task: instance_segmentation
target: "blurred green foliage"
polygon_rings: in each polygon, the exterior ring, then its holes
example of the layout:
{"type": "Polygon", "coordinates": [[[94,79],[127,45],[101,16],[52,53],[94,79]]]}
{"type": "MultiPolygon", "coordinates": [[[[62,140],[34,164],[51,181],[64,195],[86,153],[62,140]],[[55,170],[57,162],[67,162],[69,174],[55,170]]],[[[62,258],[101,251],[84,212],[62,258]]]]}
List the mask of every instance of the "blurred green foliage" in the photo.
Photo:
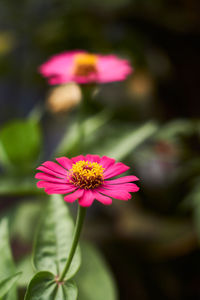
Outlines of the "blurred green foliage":
{"type": "MultiPolygon", "coordinates": [[[[140,0],[96,0],[74,1],[52,0],[45,2],[29,0],[18,1],[4,0],[0,4],[0,101],[1,106],[0,121],[0,193],[1,217],[8,216],[11,232],[13,253],[17,262],[17,271],[23,270],[28,275],[22,274],[18,281],[22,290],[20,296],[21,300],[24,292],[23,288],[33,275],[30,260],[30,255],[35,227],[44,208],[46,195],[42,191],[36,188],[35,169],[44,160],[63,155],[73,156],[82,153],[93,153],[112,156],[129,164],[139,178],[141,189],[134,199],[123,205],[116,201],[111,208],[102,208],[97,205],[90,211],[86,236],[97,243],[106,255],[117,281],[117,285],[121,299],[169,299],[176,300],[198,299],[200,295],[198,284],[199,278],[199,260],[200,214],[199,197],[200,163],[199,155],[200,145],[199,92],[199,0],[181,0],[177,1],[161,0],[144,1],[140,0]],[[86,112],[81,117],[77,116],[80,106],[70,112],[57,115],[46,111],[44,99],[48,98],[49,88],[37,71],[38,66],[51,55],[67,50],[80,48],[99,53],[115,53],[130,60],[134,68],[134,73],[126,82],[102,85],[87,106],[86,112]]],[[[115,294],[113,284],[105,265],[94,248],[87,245],[82,248],[83,264],[77,276],[81,297],[90,300],[92,289],[84,288],[93,285],[98,292],[99,299],[109,297],[114,300],[115,294]],[[87,273],[83,270],[86,250],[91,254],[93,264],[87,263],[87,273]],[[92,277],[93,267],[99,270],[96,274],[101,284],[97,285],[96,279],[92,277]],[[98,288],[103,285],[108,288],[98,288]]],[[[16,273],[12,261],[7,238],[2,238],[0,249],[4,249],[0,254],[11,267],[10,272],[0,259],[0,273],[7,270],[1,280],[12,279],[12,275],[16,273]]],[[[15,286],[10,292],[11,300],[15,300],[15,286]]],[[[8,230],[2,225],[1,230],[8,230]]]]}
{"type": "Polygon", "coordinates": [[[88,243],[84,243],[81,245],[82,257],[82,264],[80,270],[75,277],[79,290],[79,295],[80,299],[85,300],[92,300],[94,297],[94,292],[96,300],[106,299],[109,300],[117,300],[117,289],[111,275],[108,267],[100,253],[93,246],[88,243]]]}
{"type": "Polygon", "coordinates": [[[12,164],[17,169],[18,173],[23,172],[23,169],[29,169],[33,167],[34,163],[38,157],[41,147],[41,135],[39,127],[36,123],[31,120],[23,121],[19,120],[17,121],[13,121],[2,128],[0,134],[1,152],[2,152],[1,156],[5,159],[1,162],[3,163],[12,164]]]}
{"type": "Polygon", "coordinates": [[[11,252],[10,247],[9,241],[8,224],[6,219],[3,219],[0,224],[0,258],[1,256],[0,263],[0,297],[4,300],[12,300],[10,299],[16,300],[17,298],[17,289],[15,283],[19,277],[19,273],[15,274],[16,272],[11,252]]]}

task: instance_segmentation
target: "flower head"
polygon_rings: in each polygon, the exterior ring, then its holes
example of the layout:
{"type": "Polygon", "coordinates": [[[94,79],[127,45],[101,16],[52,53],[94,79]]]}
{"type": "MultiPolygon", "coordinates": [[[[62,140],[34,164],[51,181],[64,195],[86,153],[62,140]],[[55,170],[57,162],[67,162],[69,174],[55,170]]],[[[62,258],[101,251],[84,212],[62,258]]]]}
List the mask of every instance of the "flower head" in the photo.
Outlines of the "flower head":
{"type": "Polygon", "coordinates": [[[139,189],[137,185],[131,182],[138,180],[137,176],[125,176],[115,179],[110,179],[121,174],[128,170],[130,168],[121,162],[116,163],[114,159],[105,156],[101,157],[97,155],[91,155],[89,154],[85,156],[81,155],[70,159],[66,157],[61,157],[56,159],[58,163],[47,161],[37,168],[40,172],[37,173],[35,177],[40,180],[36,185],[40,188],[44,188],[47,194],[66,194],[64,200],[68,202],[74,202],[77,198],[80,205],[86,207],[91,205],[95,199],[106,205],[112,204],[112,198],[123,200],[129,200],[131,196],[130,192],[137,192],[139,189]]]}
{"type": "Polygon", "coordinates": [[[114,55],[107,55],[91,54],[87,52],[83,51],[68,51],[54,56],[50,58],[47,62],[40,66],[39,71],[43,76],[48,78],[49,83],[53,85],[56,84],[61,84],[74,81],[80,84],[92,83],[94,82],[103,83],[115,81],[120,81],[125,80],[128,75],[132,72],[132,68],[127,60],[121,59],[114,55]]]}

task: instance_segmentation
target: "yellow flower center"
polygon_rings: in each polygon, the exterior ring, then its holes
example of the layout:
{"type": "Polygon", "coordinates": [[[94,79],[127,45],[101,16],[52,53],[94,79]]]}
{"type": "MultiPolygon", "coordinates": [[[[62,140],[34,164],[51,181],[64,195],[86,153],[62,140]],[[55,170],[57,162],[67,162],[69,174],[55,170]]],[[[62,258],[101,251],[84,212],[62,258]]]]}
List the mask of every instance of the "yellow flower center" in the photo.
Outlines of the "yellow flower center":
{"type": "Polygon", "coordinates": [[[103,174],[104,168],[99,164],[95,162],[92,163],[87,161],[80,161],[72,165],[72,168],[73,169],[69,170],[69,181],[79,188],[88,189],[93,189],[99,186],[103,183],[103,174]]]}
{"type": "Polygon", "coordinates": [[[80,54],[75,55],[74,64],[73,74],[76,76],[88,76],[92,74],[96,74],[97,72],[97,56],[92,54],[87,54],[84,53],[80,54]]]}

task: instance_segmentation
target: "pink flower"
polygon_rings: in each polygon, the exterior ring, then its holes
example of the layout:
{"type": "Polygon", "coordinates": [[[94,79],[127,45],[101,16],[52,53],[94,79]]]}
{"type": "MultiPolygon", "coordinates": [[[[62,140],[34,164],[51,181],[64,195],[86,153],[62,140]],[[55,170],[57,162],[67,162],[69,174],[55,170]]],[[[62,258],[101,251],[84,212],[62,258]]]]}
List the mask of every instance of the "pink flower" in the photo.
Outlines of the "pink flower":
{"type": "Polygon", "coordinates": [[[92,83],[93,82],[103,83],[115,81],[120,81],[125,80],[128,75],[132,72],[132,68],[127,60],[121,59],[114,55],[107,55],[91,54],[86,51],[70,51],[59,54],[52,57],[46,62],[40,66],[39,71],[43,76],[48,78],[48,82],[52,85],[57,84],[61,84],[74,81],[80,84],[92,83]]]}
{"type": "Polygon", "coordinates": [[[64,157],[57,158],[57,163],[51,161],[47,161],[37,168],[40,172],[34,177],[41,180],[37,184],[38,188],[44,188],[47,194],[66,194],[64,200],[68,202],[74,202],[77,198],[80,205],[86,207],[91,205],[95,199],[106,205],[112,204],[112,198],[123,200],[128,200],[132,197],[130,192],[137,192],[139,189],[137,185],[130,182],[138,180],[137,176],[130,175],[111,180],[114,177],[123,173],[130,168],[121,162],[116,163],[114,159],[105,156],[101,157],[97,155],[91,155],[89,154],[85,156],[80,155],[71,159],[64,157]]]}

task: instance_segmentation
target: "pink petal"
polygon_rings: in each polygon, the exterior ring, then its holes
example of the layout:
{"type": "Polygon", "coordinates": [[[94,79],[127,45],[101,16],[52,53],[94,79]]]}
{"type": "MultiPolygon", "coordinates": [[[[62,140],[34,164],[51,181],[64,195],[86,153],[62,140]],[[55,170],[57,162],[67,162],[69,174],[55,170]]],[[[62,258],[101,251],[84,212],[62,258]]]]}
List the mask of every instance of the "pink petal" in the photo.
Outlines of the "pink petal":
{"type": "Polygon", "coordinates": [[[119,191],[124,190],[128,192],[136,192],[140,189],[139,188],[136,184],[130,183],[123,183],[125,184],[111,185],[105,184],[101,187],[103,188],[107,188],[106,189],[119,191]]]}
{"type": "Polygon", "coordinates": [[[98,191],[108,196],[116,199],[123,200],[125,201],[130,199],[131,198],[131,194],[126,191],[122,190],[109,190],[101,188],[99,188],[95,191],[98,191]]]}
{"type": "Polygon", "coordinates": [[[120,81],[126,79],[126,78],[132,71],[132,69],[128,61],[126,60],[121,59],[113,55],[107,55],[105,56],[99,56],[98,67],[98,80],[99,82],[103,82],[120,81]]]}
{"type": "Polygon", "coordinates": [[[37,187],[40,188],[44,188],[43,181],[40,181],[36,183],[37,187]]]}
{"type": "Polygon", "coordinates": [[[94,191],[93,192],[93,193],[95,197],[95,199],[96,199],[100,202],[105,205],[108,205],[112,204],[112,200],[111,198],[104,195],[98,192],[94,191]]]}
{"type": "Polygon", "coordinates": [[[56,188],[60,189],[65,188],[63,189],[73,186],[73,185],[66,183],[65,184],[61,183],[56,183],[45,181],[39,181],[37,184],[38,187],[41,188],[56,188]]]}
{"type": "Polygon", "coordinates": [[[51,161],[47,161],[42,164],[42,165],[49,169],[54,171],[62,175],[67,175],[67,170],[66,170],[62,167],[56,163],[51,161]]]}
{"type": "Polygon", "coordinates": [[[66,157],[59,157],[61,158],[56,158],[56,159],[61,166],[68,170],[72,168],[72,163],[71,159],[70,159],[66,157]]]}
{"type": "Polygon", "coordinates": [[[68,181],[66,177],[66,179],[60,178],[58,178],[54,176],[49,175],[44,173],[37,173],[35,176],[36,179],[41,179],[47,181],[53,182],[57,183],[55,182],[62,183],[67,183],[68,181]]]}
{"type": "Polygon", "coordinates": [[[115,159],[110,158],[106,156],[103,156],[100,161],[100,163],[103,167],[103,168],[107,169],[115,163],[115,159]]]}
{"type": "Polygon", "coordinates": [[[86,160],[84,156],[82,155],[80,155],[72,158],[72,162],[75,163],[79,161],[85,161],[86,160]]]}
{"type": "Polygon", "coordinates": [[[74,60],[74,56],[79,53],[83,53],[83,51],[82,51],[76,50],[78,51],[70,51],[61,53],[53,56],[46,62],[42,65],[40,66],[39,71],[43,76],[48,77],[49,77],[52,84],[57,84],[66,82],[70,80],[71,75],[71,71],[73,64],[74,60]]]}
{"type": "Polygon", "coordinates": [[[86,155],[86,160],[90,162],[99,162],[100,160],[100,156],[96,155],[95,155],[90,154],[86,155]]]}
{"type": "Polygon", "coordinates": [[[73,202],[77,199],[78,199],[83,196],[84,191],[83,189],[79,189],[77,190],[71,194],[65,196],[64,199],[66,202],[73,202]]]}
{"type": "Polygon", "coordinates": [[[123,177],[112,180],[103,181],[106,183],[109,184],[116,184],[129,182],[134,181],[136,181],[140,179],[135,176],[129,175],[131,176],[123,176],[123,177]]]}
{"type": "Polygon", "coordinates": [[[92,191],[90,190],[85,190],[83,195],[82,196],[79,200],[79,204],[84,207],[89,207],[93,202],[95,197],[92,191]]]}
{"type": "Polygon", "coordinates": [[[105,180],[107,178],[114,177],[122,173],[123,173],[129,169],[131,167],[129,167],[124,164],[119,162],[120,163],[117,163],[106,170],[105,169],[104,176],[105,180]]]}
{"type": "Polygon", "coordinates": [[[59,188],[61,189],[57,188],[45,188],[45,192],[48,194],[65,194],[70,193],[76,190],[78,188],[74,186],[66,188],[59,188]]]}
{"type": "Polygon", "coordinates": [[[56,176],[54,177],[65,178],[66,176],[67,175],[63,175],[54,171],[51,170],[43,166],[41,166],[36,169],[39,170],[51,175],[56,176]]]}

